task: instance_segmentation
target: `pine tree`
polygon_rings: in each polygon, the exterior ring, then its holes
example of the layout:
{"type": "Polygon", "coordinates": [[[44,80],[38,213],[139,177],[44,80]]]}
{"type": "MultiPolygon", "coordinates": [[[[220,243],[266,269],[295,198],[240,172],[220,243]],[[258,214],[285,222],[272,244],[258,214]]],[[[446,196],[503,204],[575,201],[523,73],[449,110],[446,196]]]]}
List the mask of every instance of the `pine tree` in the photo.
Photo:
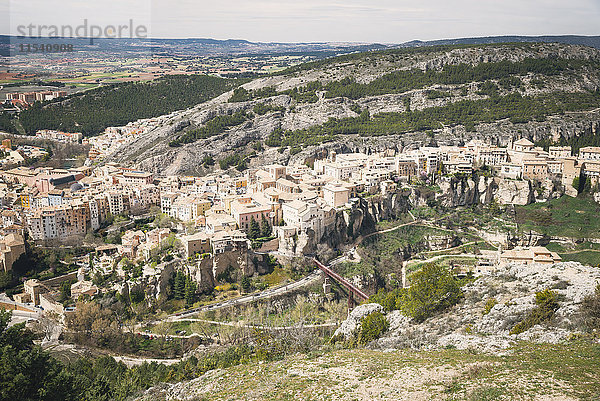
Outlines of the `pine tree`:
{"type": "Polygon", "coordinates": [[[252,285],[250,280],[248,276],[244,275],[243,275],[240,281],[240,285],[243,291],[245,292],[249,292],[251,288],[252,285]]]}
{"type": "Polygon", "coordinates": [[[251,219],[249,227],[248,238],[252,239],[256,239],[260,237],[261,233],[259,223],[253,218],[255,217],[251,217],[251,219]]]}
{"type": "Polygon", "coordinates": [[[261,236],[263,237],[267,237],[271,236],[271,232],[272,230],[268,220],[266,219],[264,215],[262,215],[261,226],[261,236]]]}
{"type": "Polygon", "coordinates": [[[186,303],[187,307],[193,305],[195,299],[196,291],[196,284],[189,278],[187,278],[185,282],[184,296],[186,303]]]}
{"type": "Polygon", "coordinates": [[[184,274],[180,272],[177,272],[175,276],[174,283],[174,298],[179,300],[184,298],[185,296],[185,292],[186,278],[184,274]]]}

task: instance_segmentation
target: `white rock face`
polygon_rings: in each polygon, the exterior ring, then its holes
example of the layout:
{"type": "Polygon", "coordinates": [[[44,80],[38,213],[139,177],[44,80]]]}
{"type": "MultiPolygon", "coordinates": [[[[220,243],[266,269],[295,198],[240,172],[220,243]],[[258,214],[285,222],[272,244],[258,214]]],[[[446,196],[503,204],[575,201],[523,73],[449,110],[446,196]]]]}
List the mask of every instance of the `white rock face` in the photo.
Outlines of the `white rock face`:
{"type": "Polygon", "coordinates": [[[383,307],[376,303],[371,303],[367,304],[364,304],[357,307],[350,313],[348,317],[334,333],[334,338],[339,336],[347,339],[351,338],[359,327],[361,323],[364,318],[372,313],[377,312],[383,312],[383,307]]]}
{"type": "Polygon", "coordinates": [[[517,181],[502,179],[498,181],[498,189],[496,193],[496,199],[499,204],[503,204],[526,205],[531,203],[532,194],[529,182],[527,181],[517,181]]]}
{"type": "Polygon", "coordinates": [[[386,335],[370,345],[385,349],[404,348],[425,349],[452,347],[459,349],[474,349],[486,352],[500,353],[516,341],[524,340],[542,343],[557,343],[565,340],[578,331],[580,326],[579,307],[584,298],[594,293],[596,287],[600,281],[600,269],[573,262],[565,262],[552,265],[509,265],[489,275],[483,276],[463,288],[464,298],[461,302],[443,313],[432,317],[421,323],[415,323],[396,310],[386,315],[391,327],[386,335]],[[510,334],[511,329],[535,308],[535,293],[549,288],[558,294],[559,308],[551,320],[537,325],[518,335],[510,334]],[[498,303],[484,316],[484,306],[492,297],[498,303]]]}

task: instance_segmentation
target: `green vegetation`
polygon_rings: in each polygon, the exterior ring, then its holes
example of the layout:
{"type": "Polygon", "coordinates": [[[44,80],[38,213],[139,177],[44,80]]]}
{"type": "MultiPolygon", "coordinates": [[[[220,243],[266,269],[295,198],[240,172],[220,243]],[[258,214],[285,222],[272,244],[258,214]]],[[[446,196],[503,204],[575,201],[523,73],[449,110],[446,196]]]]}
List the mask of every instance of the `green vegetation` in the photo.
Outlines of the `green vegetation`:
{"type": "Polygon", "coordinates": [[[430,317],[435,313],[445,309],[457,303],[461,297],[460,282],[456,280],[452,272],[448,269],[431,264],[425,266],[421,269],[409,277],[411,285],[403,296],[401,310],[407,315],[418,321],[422,321],[430,317]]]}
{"type": "MultiPolygon", "coordinates": [[[[109,126],[119,126],[138,119],[154,117],[187,108],[215,97],[239,85],[241,81],[201,75],[180,76],[170,75],[154,81],[116,84],[110,85],[71,95],[66,98],[41,103],[37,102],[30,108],[20,113],[18,119],[27,133],[32,134],[41,129],[55,129],[71,132],[81,132],[86,136],[96,135],[109,126]]],[[[5,116],[0,121],[4,129],[6,124],[5,116]]]]}
{"type": "Polygon", "coordinates": [[[303,86],[279,92],[273,87],[269,87],[253,90],[247,90],[242,87],[236,88],[232,96],[229,100],[229,102],[241,102],[272,97],[278,95],[287,95],[299,103],[315,103],[318,99],[316,92],[323,89],[323,86],[320,82],[314,81],[303,86]]]}
{"type": "Polygon", "coordinates": [[[589,197],[579,197],[575,198],[566,196],[560,198],[551,200],[545,203],[536,203],[525,206],[520,206],[516,208],[516,220],[519,226],[521,232],[533,231],[550,236],[580,238],[597,238],[600,234],[600,221],[597,217],[600,210],[600,206],[589,197]]]}
{"type": "MultiPolygon", "coordinates": [[[[153,385],[163,382],[173,382],[187,380],[197,377],[210,370],[229,367],[258,360],[265,361],[280,359],[287,355],[302,351],[307,352],[313,346],[309,342],[285,337],[274,337],[267,333],[256,331],[252,335],[254,345],[242,345],[229,347],[223,350],[198,356],[193,356],[179,363],[170,366],[154,363],[147,363],[128,369],[125,364],[116,362],[112,357],[82,358],[71,364],[64,364],[53,358],[38,346],[33,344],[34,335],[21,324],[7,328],[12,315],[8,312],[0,311],[0,399],[5,400],[39,401],[70,400],[98,401],[103,400],[123,400],[153,385]]],[[[108,330],[103,321],[98,321],[92,333],[108,330]]]]}
{"type": "Polygon", "coordinates": [[[12,115],[4,112],[0,112],[0,131],[2,131],[15,134],[19,133],[19,129],[18,131],[16,124],[15,126],[16,119],[15,116],[12,115]]]}
{"type": "MultiPolygon", "coordinates": [[[[573,154],[577,154],[582,147],[591,146],[600,146],[600,133],[595,132],[591,130],[586,130],[578,135],[574,135],[568,138],[561,137],[559,141],[554,141],[549,138],[541,140],[536,142],[536,146],[540,146],[547,150],[548,150],[549,146],[571,146],[573,154]]],[[[575,189],[579,187],[574,185],[575,189]]]]}
{"type": "Polygon", "coordinates": [[[358,335],[358,343],[365,345],[381,337],[389,328],[389,323],[383,314],[379,312],[375,312],[368,315],[362,320],[361,325],[360,331],[358,335]]]}
{"type": "Polygon", "coordinates": [[[12,270],[6,272],[0,271],[0,291],[6,290],[7,294],[11,295],[22,290],[22,278],[35,278],[41,280],[49,279],[75,271],[78,267],[74,262],[74,257],[81,256],[91,251],[89,248],[56,248],[48,249],[37,246],[32,246],[27,240],[25,244],[26,251],[22,256],[13,263],[12,270]]]}
{"type": "Polygon", "coordinates": [[[246,169],[247,165],[246,160],[248,156],[244,154],[240,153],[234,153],[219,160],[219,166],[223,171],[233,166],[235,166],[238,171],[242,171],[246,169]]]}
{"type": "Polygon", "coordinates": [[[453,93],[446,91],[432,90],[428,90],[426,94],[427,98],[429,99],[433,99],[446,98],[453,97],[453,93]]]}
{"type": "Polygon", "coordinates": [[[382,305],[386,311],[400,310],[407,316],[411,317],[417,321],[421,322],[441,311],[457,303],[460,299],[462,295],[460,290],[461,282],[455,278],[450,269],[434,264],[425,264],[422,269],[412,274],[409,278],[411,285],[408,289],[401,288],[390,291],[381,290],[376,294],[370,297],[370,301],[378,303],[382,305]]]}
{"type": "MultiPolygon", "coordinates": [[[[374,235],[365,239],[358,248],[361,258],[360,263],[344,263],[337,266],[338,273],[346,277],[352,277],[358,275],[369,277],[369,280],[374,280],[378,288],[385,288],[389,290],[396,288],[399,284],[400,271],[403,261],[427,250],[423,238],[429,236],[448,236],[449,243],[461,241],[465,243],[472,241],[476,238],[469,234],[459,233],[449,230],[415,225],[400,227],[391,231],[374,235]]],[[[474,249],[483,249],[488,247],[483,244],[479,245],[474,244],[463,247],[463,250],[468,251],[470,246],[474,249]]],[[[454,258],[451,254],[448,258],[454,258]]]]}
{"type": "Polygon", "coordinates": [[[185,300],[185,303],[188,307],[192,305],[196,299],[196,283],[188,276],[182,272],[178,271],[173,276],[170,282],[172,290],[171,295],[173,299],[180,300],[185,300]]]}
{"type": "Polygon", "coordinates": [[[248,120],[249,116],[246,112],[242,110],[230,115],[219,115],[208,121],[203,127],[189,130],[177,138],[169,142],[169,146],[174,147],[193,142],[200,139],[206,139],[224,132],[229,128],[239,125],[248,120]]]}
{"type": "Polygon", "coordinates": [[[585,328],[590,332],[596,332],[600,331],[600,284],[598,284],[594,293],[583,300],[581,307],[581,311],[583,319],[583,324],[585,328]]]}
{"type": "Polygon", "coordinates": [[[600,266],[600,251],[594,250],[582,250],[582,251],[563,253],[558,254],[562,257],[562,261],[572,261],[581,263],[585,265],[592,266],[600,266]]]}
{"type": "MultiPolygon", "coordinates": [[[[448,85],[452,84],[456,85],[461,84],[486,81],[480,89],[484,94],[490,94],[498,91],[497,86],[488,80],[501,79],[505,80],[519,75],[540,74],[547,76],[556,75],[567,72],[571,73],[586,67],[597,67],[597,63],[585,60],[574,59],[570,60],[566,59],[549,58],[535,59],[530,58],[519,62],[504,61],[493,63],[482,63],[472,66],[465,64],[447,65],[440,71],[431,70],[425,71],[420,69],[402,70],[392,72],[365,84],[358,83],[351,78],[332,82],[324,86],[327,98],[340,97],[346,97],[352,99],[392,93],[403,93],[411,90],[424,88],[436,84],[448,85]]],[[[504,85],[516,86],[512,81],[503,81],[504,85]]]]}
{"type": "Polygon", "coordinates": [[[554,315],[554,314],[559,307],[557,297],[557,293],[549,289],[537,292],[535,296],[535,302],[537,306],[521,321],[518,323],[511,329],[510,334],[519,334],[526,331],[535,325],[549,321],[554,315]]]}
{"type": "MultiPolygon", "coordinates": [[[[480,63],[474,66],[466,64],[446,65],[441,71],[416,69],[395,71],[384,75],[368,83],[359,83],[350,77],[337,81],[330,82],[324,85],[320,82],[314,81],[302,87],[279,92],[273,86],[249,91],[243,88],[237,88],[229,102],[238,102],[271,97],[277,95],[287,94],[300,103],[305,102],[315,102],[317,98],[316,91],[324,91],[327,98],[344,97],[355,100],[366,97],[394,93],[404,93],[412,90],[425,88],[432,85],[458,85],[475,82],[482,82],[478,93],[489,95],[497,95],[499,91],[498,85],[489,80],[498,80],[500,85],[506,90],[520,87],[523,83],[518,76],[523,76],[529,74],[538,74],[546,76],[551,76],[564,73],[571,74],[586,68],[598,68],[598,62],[580,59],[563,59],[551,57],[535,59],[529,58],[519,62],[504,61],[480,63]]],[[[426,94],[430,99],[452,97],[452,93],[432,90],[426,94]]]]}
{"type": "Polygon", "coordinates": [[[491,310],[498,302],[495,298],[491,298],[487,300],[485,305],[484,308],[483,315],[487,315],[491,310]]]}
{"type": "Polygon", "coordinates": [[[370,117],[366,110],[360,116],[340,119],[332,119],[320,125],[293,131],[285,131],[278,129],[271,133],[265,144],[272,147],[286,146],[313,145],[333,140],[339,135],[356,134],[362,136],[371,136],[397,134],[437,129],[445,126],[464,125],[468,130],[473,130],[476,124],[508,119],[514,123],[524,123],[535,120],[543,121],[547,115],[561,114],[567,111],[589,110],[600,106],[600,91],[573,93],[558,92],[537,96],[523,96],[518,93],[512,93],[505,96],[493,96],[487,99],[475,100],[463,100],[442,106],[413,111],[381,113],[370,117]]]}
{"type": "MultiPolygon", "coordinates": [[[[402,385],[402,395],[408,399],[488,400],[492,399],[533,400],[546,398],[592,400],[597,399],[599,380],[600,347],[590,341],[572,341],[555,345],[523,343],[517,345],[511,353],[501,356],[451,349],[428,351],[403,350],[384,352],[378,350],[360,349],[325,351],[316,351],[306,355],[291,356],[273,363],[251,362],[230,367],[198,379],[195,388],[206,390],[201,393],[202,400],[259,399],[279,400],[310,399],[372,399],[389,400],[398,399],[398,388],[402,385]]],[[[159,390],[148,396],[159,401],[164,401],[167,397],[159,390]]]]}
{"type": "Polygon", "coordinates": [[[259,103],[254,106],[253,111],[255,114],[259,115],[263,115],[268,113],[277,111],[278,112],[285,112],[286,108],[283,106],[276,106],[271,104],[265,103],[259,103]]]}

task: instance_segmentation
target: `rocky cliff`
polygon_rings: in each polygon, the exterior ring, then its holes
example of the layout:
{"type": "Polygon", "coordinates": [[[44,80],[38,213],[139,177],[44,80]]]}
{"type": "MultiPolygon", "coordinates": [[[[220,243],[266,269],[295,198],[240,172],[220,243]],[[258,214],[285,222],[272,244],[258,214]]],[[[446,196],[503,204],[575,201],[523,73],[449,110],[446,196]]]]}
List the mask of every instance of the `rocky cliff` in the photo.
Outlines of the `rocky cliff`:
{"type": "Polygon", "coordinates": [[[442,177],[438,183],[440,191],[434,196],[442,206],[451,208],[459,206],[468,206],[478,204],[490,204],[494,199],[498,204],[505,205],[511,204],[518,205],[526,205],[532,203],[535,199],[535,195],[534,188],[531,182],[505,179],[497,177],[475,176],[476,177],[454,178],[442,177]]]}
{"type": "MultiPolygon", "coordinates": [[[[229,102],[233,92],[224,94],[210,101],[165,117],[160,125],[141,138],[121,149],[111,160],[128,164],[162,175],[177,174],[204,174],[209,170],[200,164],[204,156],[210,155],[217,160],[235,152],[248,154],[252,152],[252,144],[258,141],[264,142],[275,129],[298,130],[325,123],[330,120],[357,117],[360,110],[368,110],[371,116],[389,112],[399,113],[443,106],[455,102],[485,99],[489,96],[481,92],[477,82],[461,85],[442,83],[404,92],[362,97],[354,100],[344,97],[329,98],[322,92],[316,92],[317,101],[310,103],[281,92],[302,87],[311,82],[326,83],[351,78],[358,83],[368,83],[391,72],[415,69],[426,71],[439,71],[447,65],[475,65],[502,61],[519,62],[530,59],[549,58],[592,60],[600,59],[600,54],[597,50],[585,47],[554,44],[533,44],[525,47],[509,45],[486,46],[400,54],[382,52],[362,55],[347,59],[342,58],[291,70],[286,74],[257,79],[244,85],[247,90],[270,88],[280,93],[270,97],[240,102],[229,102]],[[252,113],[251,118],[219,135],[177,147],[169,147],[167,143],[189,129],[204,126],[207,121],[217,116],[230,115],[241,110],[252,112],[256,104],[268,104],[275,109],[264,114],[252,113]],[[432,89],[452,95],[435,98],[428,95],[432,89]]],[[[525,136],[533,140],[566,138],[586,132],[597,132],[600,128],[600,112],[596,111],[557,114],[525,123],[512,123],[507,118],[479,124],[467,130],[461,123],[446,125],[429,133],[417,130],[411,133],[399,134],[390,133],[371,137],[352,134],[341,135],[323,144],[306,144],[292,153],[290,147],[270,148],[248,159],[250,165],[278,162],[302,163],[330,150],[347,151],[368,151],[428,144],[461,144],[472,138],[483,139],[493,144],[506,145],[512,138],[525,136]]],[[[527,96],[541,96],[552,93],[576,93],[595,90],[600,87],[600,75],[595,69],[585,69],[576,73],[544,74],[528,74],[521,77],[521,85],[512,92],[527,96]]],[[[510,91],[500,88],[501,94],[506,95],[510,91]]]]}
{"type": "MultiPolygon", "coordinates": [[[[544,343],[558,343],[585,329],[580,311],[580,305],[585,297],[593,294],[600,279],[600,274],[597,269],[574,262],[564,262],[552,266],[542,265],[510,265],[500,268],[491,274],[482,276],[472,283],[463,288],[464,298],[455,306],[420,323],[414,322],[398,311],[393,311],[387,314],[391,330],[383,337],[370,345],[379,349],[402,348],[427,349],[450,347],[461,349],[471,349],[489,352],[499,352],[522,340],[544,343]],[[511,329],[522,320],[536,307],[535,293],[551,288],[558,295],[558,307],[552,319],[539,323],[519,334],[511,334],[511,329]],[[485,305],[493,299],[493,306],[486,309],[485,305]]],[[[339,337],[350,338],[360,326],[362,320],[367,314],[384,309],[378,304],[365,304],[352,312],[336,333],[339,337]]]]}

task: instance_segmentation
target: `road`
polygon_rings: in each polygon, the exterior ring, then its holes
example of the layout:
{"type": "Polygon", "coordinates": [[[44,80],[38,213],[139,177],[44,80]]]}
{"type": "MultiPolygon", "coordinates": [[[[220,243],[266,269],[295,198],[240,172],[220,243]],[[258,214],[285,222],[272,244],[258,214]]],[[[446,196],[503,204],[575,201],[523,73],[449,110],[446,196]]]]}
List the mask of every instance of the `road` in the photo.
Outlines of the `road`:
{"type": "Polygon", "coordinates": [[[9,326],[11,326],[31,320],[38,320],[40,316],[40,312],[28,312],[16,310],[12,310],[12,318],[10,322],[9,321],[9,326]]]}
{"type": "Polygon", "coordinates": [[[451,254],[449,255],[437,255],[428,259],[411,259],[410,262],[419,263],[428,263],[436,261],[440,259],[453,257],[462,258],[483,258],[483,256],[482,255],[470,254],[451,254]]]}
{"type": "Polygon", "coordinates": [[[284,285],[265,290],[261,292],[246,295],[220,302],[180,312],[169,316],[165,319],[162,319],[151,323],[153,324],[162,321],[177,321],[196,314],[203,311],[217,310],[222,308],[239,305],[264,299],[267,299],[275,296],[282,295],[293,290],[315,283],[321,278],[321,273],[319,270],[315,270],[309,275],[300,280],[284,285]]]}
{"type": "Polygon", "coordinates": [[[230,322],[216,321],[203,319],[189,318],[178,320],[180,321],[199,322],[217,325],[233,327],[253,328],[263,330],[271,330],[276,331],[289,330],[301,328],[316,328],[331,327],[335,327],[339,326],[340,322],[334,322],[319,324],[315,324],[283,326],[269,326],[249,324],[244,324],[241,322],[230,322]]]}

